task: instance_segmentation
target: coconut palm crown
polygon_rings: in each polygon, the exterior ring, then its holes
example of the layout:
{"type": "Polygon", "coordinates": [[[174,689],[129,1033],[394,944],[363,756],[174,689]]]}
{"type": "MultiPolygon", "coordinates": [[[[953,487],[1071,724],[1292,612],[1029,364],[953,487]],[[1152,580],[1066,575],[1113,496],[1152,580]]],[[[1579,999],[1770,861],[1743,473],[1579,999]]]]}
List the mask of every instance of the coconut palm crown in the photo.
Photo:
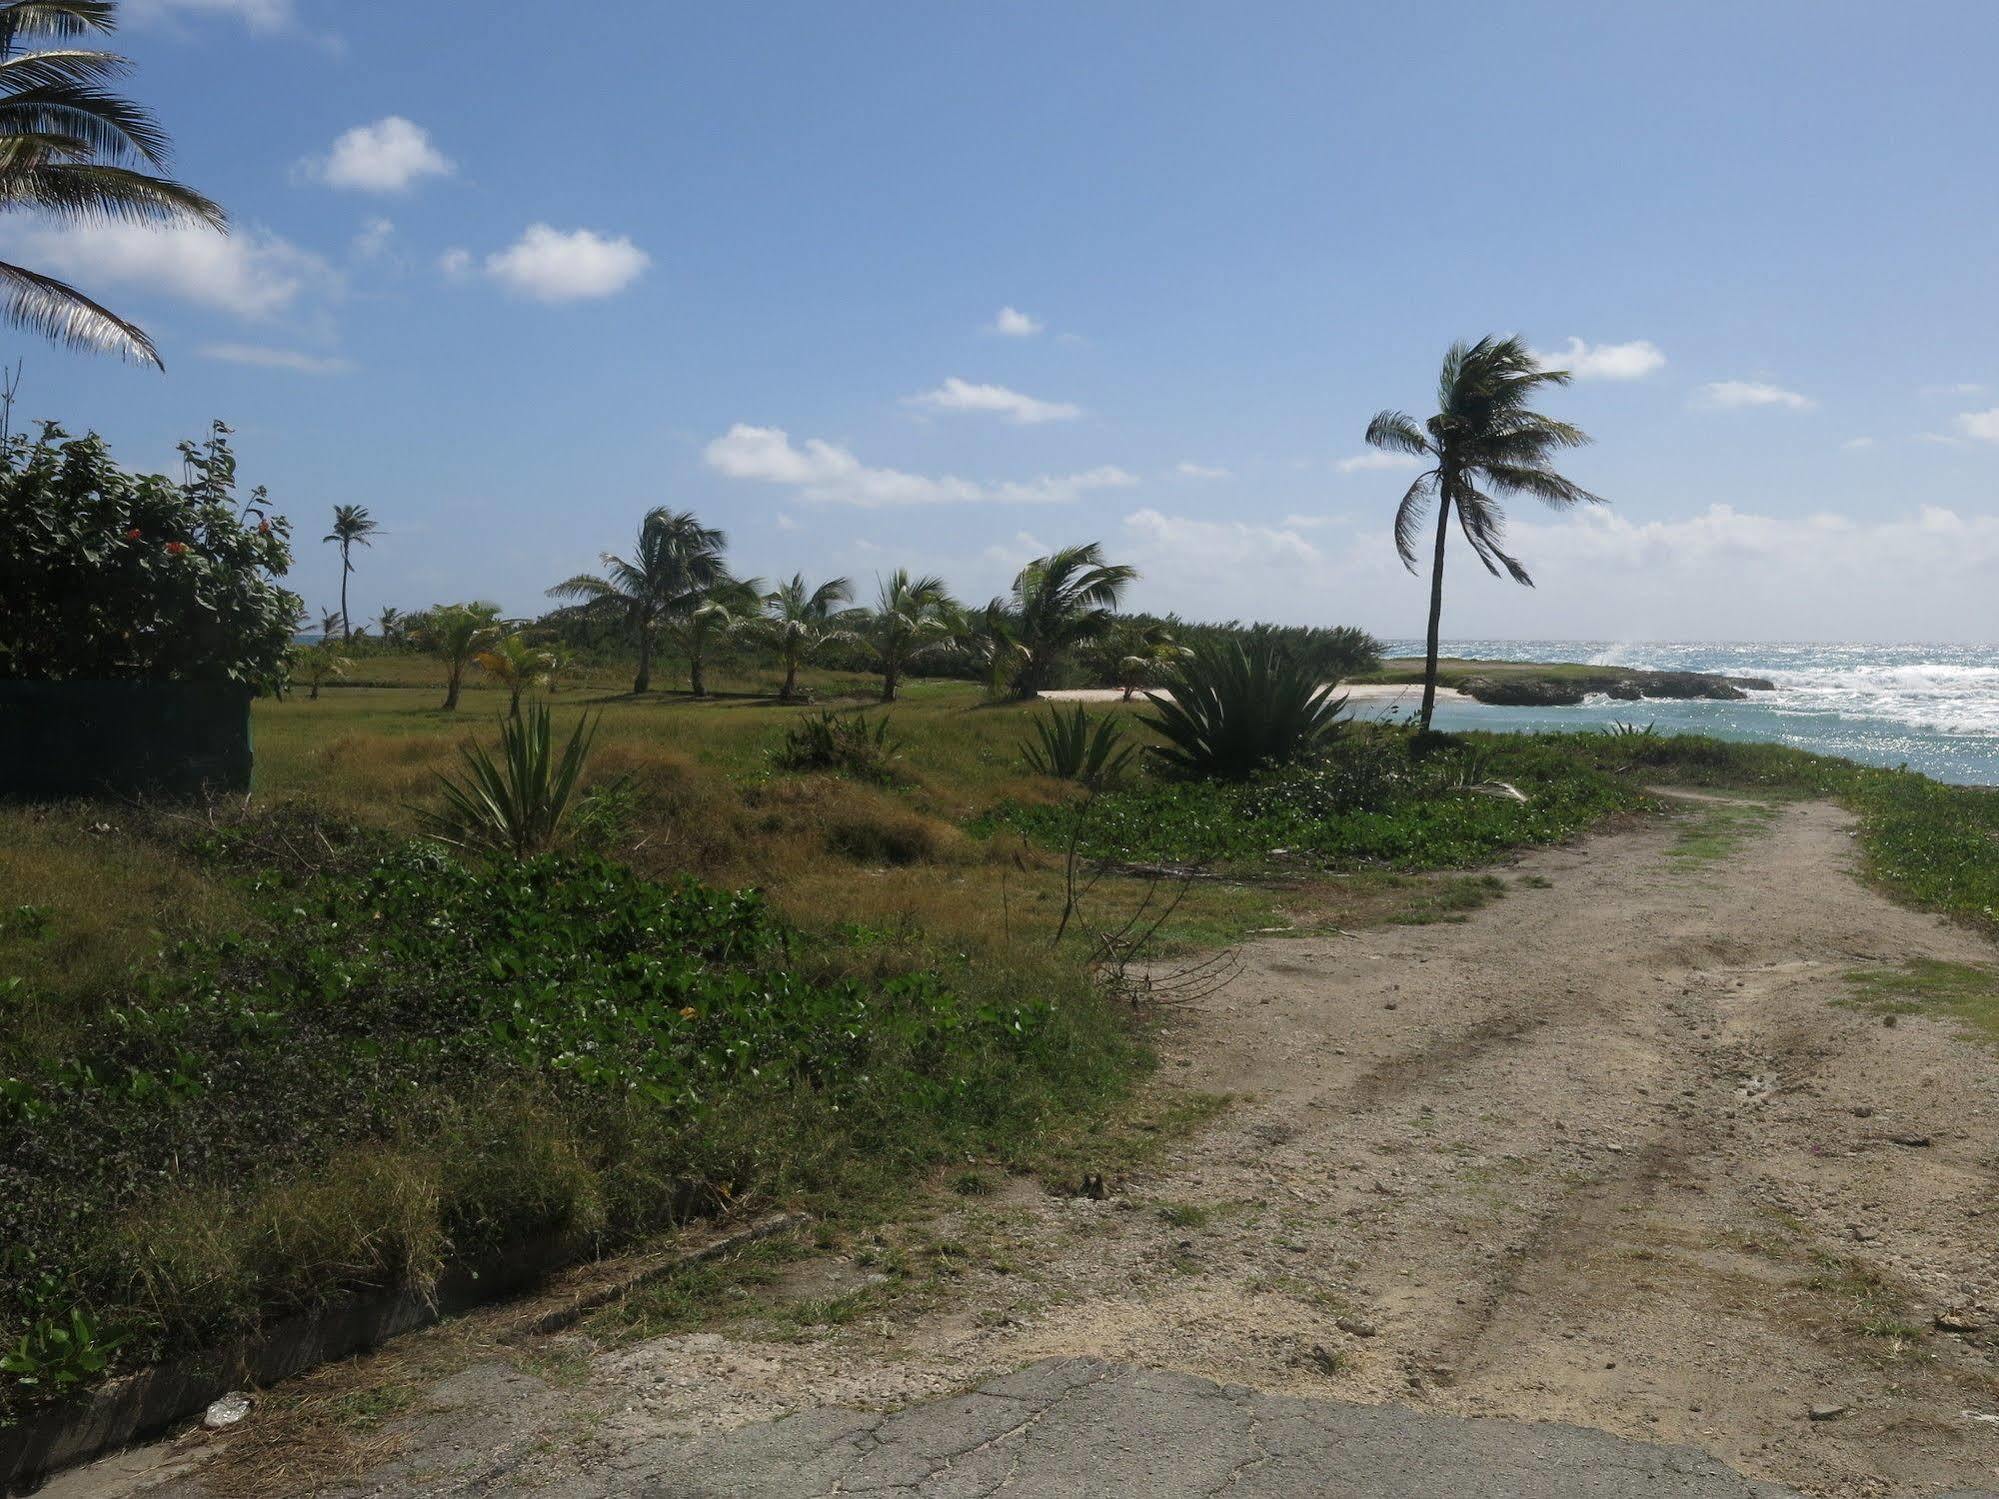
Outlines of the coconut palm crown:
{"type": "MultiPolygon", "coordinates": [[[[224,211],[200,193],[163,175],[170,154],[169,138],[148,111],[110,91],[108,86],[130,70],[129,60],[112,52],[65,44],[89,32],[108,33],[116,26],[116,5],[109,0],[15,0],[0,4],[0,210],[26,210],[61,224],[133,223],[142,225],[227,227],[224,211]],[[42,48],[23,47],[42,38],[58,44],[42,48]]],[[[0,307],[10,322],[71,348],[116,354],[165,368],[148,334],[63,281],[18,264],[0,260],[0,307]]]]}
{"type": "Polygon", "coordinates": [[[1014,579],[1011,598],[1012,636],[1021,656],[1014,683],[1018,696],[1029,699],[1053,684],[1063,659],[1074,646],[1101,636],[1114,626],[1116,607],[1125,588],[1139,577],[1132,566],[1106,563],[1099,542],[1067,547],[1030,562],[1014,579]]]}
{"type": "Polygon", "coordinates": [[[657,506],[645,515],[630,560],[606,552],[601,559],[606,571],[603,576],[580,574],[547,590],[550,597],[573,597],[622,616],[637,637],[638,665],[632,690],[635,695],[649,691],[654,630],[663,619],[692,610],[726,575],[722,556],[728,540],[721,530],[703,526],[693,514],[657,506]]]}
{"type": "Polygon", "coordinates": [[[1471,344],[1457,343],[1446,354],[1439,377],[1438,412],[1421,425],[1400,410],[1382,410],[1367,424],[1366,442],[1384,450],[1416,457],[1427,465],[1410,484],[1397,508],[1394,529],[1397,551],[1412,574],[1419,569],[1418,544],[1431,504],[1437,504],[1421,725],[1427,731],[1434,713],[1445,554],[1453,514],[1480,561],[1495,577],[1502,572],[1528,587],[1533,581],[1520,562],[1504,550],[1505,520],[1499,497],[1526,494],[1559,510],[1604,501],[1552,469],[1552,455],[1590,442],[1584,431],[1534,411],[1530,404],[1544,386],[1569,384],[1568,371],[1544,368],[1519,338],[1488,335],[1471,344]]]}
{"type": "Polygon", "coordinates": [[[850,634],[838,621],[839,607],[851,601],[853,589],[847,577],[834,578],[812,589],[799,573],[791,579],[780,583],[763,601],[765,629],[777,649],[785,672],[778,700],[791,703],[798,696],[797,676],[800,665],[821,645],[850,634]]]}

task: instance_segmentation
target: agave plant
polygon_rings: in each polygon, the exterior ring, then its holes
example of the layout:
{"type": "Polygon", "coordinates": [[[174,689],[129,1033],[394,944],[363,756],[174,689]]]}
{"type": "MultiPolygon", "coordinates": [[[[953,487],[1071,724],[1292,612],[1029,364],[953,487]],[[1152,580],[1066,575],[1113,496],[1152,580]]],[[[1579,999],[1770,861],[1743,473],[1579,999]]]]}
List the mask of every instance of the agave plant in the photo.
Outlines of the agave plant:
{"type": "Polygon", "coordinates": [[[1167,766],[1186,775],[1240,780],[1268,767],[1293,763],[1318,752],[1339,729],[1346,700],[1270,639],[1252,637],[1246,641],[1197,646],[1169,675],[1170,697],[1148,693],[1158,715],[1145,721],[1169,742],[1151,751],[1167,766]]]}
{"type": "Polygon", "coordinates": [[[1071,714],[1052,708],[1047,716],[1034,720],[1035,741],[1023,741],[1019,746],[1022,758],[1035,773],[1078,782],[1094,790],[1112,784],[1128,770],[1137,748],[1126,741],[1126,725],[1109,713],[1094,722],[1080,703],[1071,714]]]}
{"type": "Polygon", "coordinates": [[[520,716],[501,720],[501,755],[497,762],[484,746],[472,742],[461,749],[465,770],[459,778],[440,774],[444,809],[419,813],[425,832],[434,839],[462,849],[525,858],[555,844],[588,758],[596,728],[596,720],[580,718],[565,748],[556,753],[552,732],[552,716],[545,706],[535,705],[520,716]]]}

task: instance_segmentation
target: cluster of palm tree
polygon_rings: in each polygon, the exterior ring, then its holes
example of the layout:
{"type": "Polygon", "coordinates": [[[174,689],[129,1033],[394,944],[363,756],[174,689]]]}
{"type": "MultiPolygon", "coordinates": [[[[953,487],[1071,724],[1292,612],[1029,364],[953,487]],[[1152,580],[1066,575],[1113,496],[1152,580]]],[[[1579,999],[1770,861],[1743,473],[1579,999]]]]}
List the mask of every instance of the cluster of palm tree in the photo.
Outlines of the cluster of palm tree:
{"type": "Polygon", "coordinates": [[[1073,649],[1111,633],[1120,596],[1138,574],[1127,565],[1107,563],[1095,542],[1071,547],[1031,561],[1015,578],[1010,596],[970,612],[953,597],[943,579],[899,569],[880,579],[873,607],[853,607],[853,587],[845,577],[814,584],[799,574],[767,590],[761,579],[735,577],[725,565],[726,535],[688,513],[659,507],[646,514],[630,556],[604,553],[602,573],[577,575],[549,589],[549,596],[579,600],[586,611],[617,621],[634,640],[638,661],[632,693],[649,691],[654,653],[663,641],[687,664],[691,693],[706,696],[706,666],[723,641],[755,640],[772,648],[784,672],[779,701],[800,699],[799,671],[828,645],[847,642],[866,649],[881,677],[881,701],[894,702],[909,671],[929,657],[956,650],[978,660],[995,696],[1009,691],[1030,698],[1050,684],[1073,649]]]}

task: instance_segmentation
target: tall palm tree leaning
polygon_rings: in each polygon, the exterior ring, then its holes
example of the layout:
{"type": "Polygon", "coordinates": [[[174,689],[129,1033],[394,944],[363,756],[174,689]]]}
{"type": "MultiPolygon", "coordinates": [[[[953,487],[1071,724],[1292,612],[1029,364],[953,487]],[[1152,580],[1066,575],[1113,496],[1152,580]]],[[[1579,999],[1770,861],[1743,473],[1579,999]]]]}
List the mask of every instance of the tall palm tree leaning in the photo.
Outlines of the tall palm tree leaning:
{"type": "Polygon", "coordinates": [[[606,611],[621,614],[637,638],[638,666],[632,690],[635,695],[649,691],[654,628],[663,618],[688,611],[726,575],[722,557],[727,537],[721,530],[702,526],[692,512],[678,512],[658,506],[644,516],[631,560],[602,553],[606,576],[579,574],[547,590],[549,596],[577,598],[606,611]]]}
{"type": "Polygon", "coordinates": [[[948,646],[957,634],[960,611],[942,579],[932,575],[914,579],[905,567],[879,582],[877,606],[860,623],[859,633],[878,660],[882,679],[880,700],[885,703],[897,701],[903,675],[913,661],[948,646]]]}
{"type": "Polygon", "coordinates": [[[801,573],[781,584],[763,600],[765,629],[777,649],[785,673],[777,700],[788,704],[798,697],[797,675],[800,666],[819,646],[848,634],[837,622],[838,607],[851,601],[852,589],[848,578],[834,578],[814,589],[807,585],[801,573]]]}
{"type": "Polygon", "coordinates": [[[1528,495],[1558,509],[1604,500],[1555,472],[1549,463],[1557,451],[1583,446],[1591,440],[1578,427],[1543,416],[1529,405],[1542,386],[1569,384],[1568,371],[1542,368],[1519,337],[1487,336],[1472,344],[1456,343],[1444,357],[1439,384],[1439,411],[1420,426],[1401,410],[1383,410],[1370,421],[1365,436],[1371,446],[1428,461],[1429,466],[1413,480],[1398,506],[1394,526],[1397,551],[1412,574],[1418,570],[1417,542],[1431,502],[1438,506],[1431,575],[1424,692],[1420,712],[1421,729],[1429,730],[1435,706],[1445,553],[1453,513],[1479,560],[1496,577],[1502,570],[1522,585],[1533,586],[1527,571],[1503,549],[1505,518],[1499,496],[1528,495]]]}
{"type": "MultiPolygon", "coordinates": [[[[159,226],[195,225],[225,230],[227,217],[213,201],[164,175],[170,151],[168,136],[147,110],[109,91],[107,85],[129,72],[130,61],[114,53],[82,47],[23,48],[40,37],[63,43],[91,32],[110,33],[117,22],[113,0],[14,0],[0,4],[0,210],[29,210],[69,224],[120,222],[159,226]]],[[[151,339],[136,325],[116,315],[73,286],[25,267],[0,260],[0,307],[9,321],[72,348],[112,353],[165,368],[151,339]]]]}
{"type": "Polygon", "coordinates": [[[348,606],[348,580],[354,569],[351,559],[351,551],[354,545],[371,546],[370,536],[379,530],[379,524],[371,518],[365,506],[341,504],[334,506],[333,530],[322,540],[326,543],[337,543],[340,549],[342,569],[341,582],[340,617],[344,640],[351,642],[353,634],[348,606]]]}
{"type": "Polygon", "coordinates": [[[1074,646],[1102,636],[1114,626],[1116,606],[1125,588],[1139,577],[1133,566],[1105,563],[1099,542],[1067,547],[1029,563],[1015,578],[1012,590],[1012,635],[1021,658],[1014,685],[1018,697],[1029,700],[1053,685],[1063,659],[1074,646]]]}

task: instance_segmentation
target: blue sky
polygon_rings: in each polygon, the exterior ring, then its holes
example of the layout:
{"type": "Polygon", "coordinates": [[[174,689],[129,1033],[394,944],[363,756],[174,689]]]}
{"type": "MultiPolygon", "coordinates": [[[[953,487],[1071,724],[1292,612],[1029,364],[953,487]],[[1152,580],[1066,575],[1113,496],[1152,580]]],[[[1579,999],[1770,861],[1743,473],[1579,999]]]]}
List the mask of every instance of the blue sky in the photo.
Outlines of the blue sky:
{"type": "Polygon", "coordinates": [[[1039,549],[1090,538],[1143,569],[1136,606],[1416,632],[1426,597],[1394,560],[1387,522],[1408,473],[1354,465],[1367,416],[1387,404],[1427,413],[1438,359],[1452,338],[1515,330],[1589,376],[1547,402],[1598,439],[1568,469],[1613,505],[1576,520],[1517,505],[1513,542],[1541,586],[1494,583],[1454,551],[1447,634],[1599,638],[1999,639],[1998,199],[1990,188],[1999,10],[1988,3],[1403,4],[607,5],[563,9],[498,1],[130,0],[118,45],[139,63],[133,87],[177,135],[179,173],[232,210],[232,238],[0,224],[7,254],[75,280],[155,334],[167,375],[12,340],[27,367],[21,411],[103,431],[128,461],[154,467],[216,415],[236,425],[244,472],[296,519],[307,603],[333,602],[338,569],[318,539],[332,503],[366,503],[386,528],[354,582],[355,613],[480,595],[527,613],[547,585],[626,545],[646,506],[689,507],[730,532],[742,572],[871,577],[898,564],[939,572],[980,601],[1039,549]]]}

